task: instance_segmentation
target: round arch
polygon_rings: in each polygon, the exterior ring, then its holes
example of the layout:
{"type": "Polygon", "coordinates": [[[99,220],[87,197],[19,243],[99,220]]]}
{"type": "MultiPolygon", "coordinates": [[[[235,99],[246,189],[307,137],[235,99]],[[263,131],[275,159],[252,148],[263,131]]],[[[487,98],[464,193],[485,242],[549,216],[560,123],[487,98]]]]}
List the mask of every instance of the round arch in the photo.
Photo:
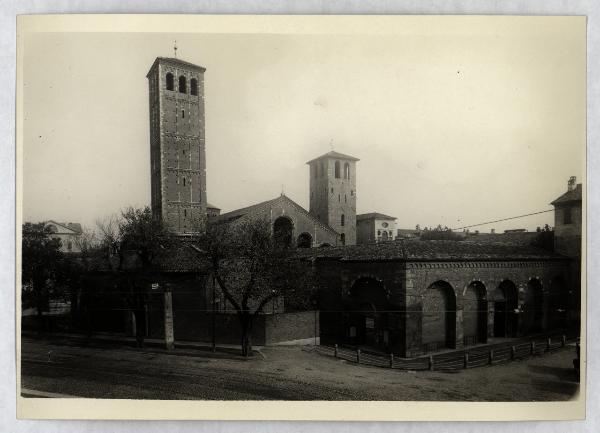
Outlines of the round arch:
{"type": "Polygon", "coordinates": [[[422,320],[422,342],[425,351],[434,351],[443,348],[456,348],[456,297],[454,289],[448,282],[440,280],[430,285],[425,291],[423,295],[422,320]]]}
{"type": "Polygon", "coordinates": [[[543,327],[544,312],[543,293],[542,282],[537,278],[533,278],[528,281],[525,293],[523,308],[522,331],[524,335],[541,332],[543,327]]]}
{"type": "Polygon", "coordinates": [[[463,335],[464,345],[470,345],[487,342],[487,291],[485,285],[480,281],[472,281],[466,288],[463,297],[463,335]]]}
{"type": "Polygon", "coordinates": [[[568,286],[567,285],[564,276],[558,275],[551,279],[548,302],[548,327],[551,329],[565,329],[567,326],[567,318],[570,307],[568,286]]]}
{"type": "Polygon", "coordinates": [[[283,248],[287,248],[291,247],[293,238],[293,231],[294,229],[292,220],[286,216],[281,216],[274,220],[273,226],[273,230],[274,238],[276,245],[283,248]]]}
{"type": "Polygon", "coordinates": [[[516,337],[518,330],[518,290],[516,284],[510,280],[506,279],[499,284],[494,294],[494,337],[516,337]]]}
{"type": "Polygon", "coordinates": [[[312,247],[312,237],[309,233],[305,232],[303,232],[298,236],[297,241],[297,247],[300,248],[308,248],[312,247]]]}
{"type": "Polygon", "coordinates": [[[383,349],[387,349],[389,342],[389,333],[387,329],[387,312],[389,308],[388,293],[382,282],[372,277],[365,276],[359,278],[354,281],[348,293],[349,299],[348,305],[350,310],[349,336],[354,338],[354,343],[358,345],[364,345],[383,349]]]}

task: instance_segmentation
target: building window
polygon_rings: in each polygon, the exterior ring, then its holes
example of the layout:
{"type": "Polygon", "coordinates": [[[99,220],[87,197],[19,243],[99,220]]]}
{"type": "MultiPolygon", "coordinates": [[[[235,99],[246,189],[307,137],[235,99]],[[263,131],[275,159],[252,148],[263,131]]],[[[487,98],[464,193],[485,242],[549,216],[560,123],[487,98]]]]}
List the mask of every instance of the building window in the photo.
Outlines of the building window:
{"type": "Polygon", "coordinates": [[[182,93],[187,93],[187,85],[185,76],[180,76],[179,79],[179,92],[182,93]]]}
{"type": "Polygon", "coordinates": [[[344,168],[344,179],[350,179],[350,168],[349,163],[345,163],[344,168]]]}
{"type": "Polygon", "coordinates": [[[331,191],[331,194],[335,193],[334,192],[334,190],[332,187],[330,191],[331,191]]]}
{"type": "Polygon", "coordinates": [[[340,178],[340,163],[341,162],[337,161],[335,163],[335,178],[340,178]]]}
{"type": "Polygon", "coordinates": [[[67,243],[67,248],[70,252],[72,249],[72,242],[70,239],[67,243]]]}
{"type": "Polygon", "coordinates": [[[355,191],[351,190],[351,196],[354,196],[354,192],[355,191]]]}
{"type": "Polygon", "coordinates": [[[345,203],[347,203],[347,196],[345,193],[345,203]]]}
{"type": "Polygon", "coordinates": [[[186,180],[187,179],[183,178],[183,185],[185,188],[186,184],[186,180]]]}
{"type": "Polygon", "coordinates": [[[338,194],[338,202],[341,202],[341,196],[342,195],[338,194]]]}
{"type": "Polygon", "coordinates": [[[572,222],[572,211],[571,213],[572,208],[570,207],[565,207],[563,210],[563,223],[566,224],[571,224],[572,222]]]}
{"type": "Polygon", "coordinates": [[[181,110],[182,119],[183,118],[185,118],[185,110],[181,110]]]}
{"type": "Polygon", "coordinates": [[[342,246],[343,245],[345,245],[345,235],[343,232],[340,236],[342,246]]]}
{"type": "Polygon", "coordinates": [[[191,95],[196,96],[198,95],[198,87],[197,80],[194,78],[192,78],[190,82],[190,85],[191,95]]]}
{"type": "Polygon", "coordinates": [[[345,216],[343,213],[341,216],[341,226],[344,226],[345,224],[345,216]]]}
{"type": "Polygon", "coordinates": [[[166,78],[166,89],[171,91],[174,90],[174,79],[173,74],[169,73],[167,73],[166,78]]]}
{"type": "Polygon", "coordinates": [[[187,217],[187,211],[188,210],[184,209],[184,217],[187,217]]]}

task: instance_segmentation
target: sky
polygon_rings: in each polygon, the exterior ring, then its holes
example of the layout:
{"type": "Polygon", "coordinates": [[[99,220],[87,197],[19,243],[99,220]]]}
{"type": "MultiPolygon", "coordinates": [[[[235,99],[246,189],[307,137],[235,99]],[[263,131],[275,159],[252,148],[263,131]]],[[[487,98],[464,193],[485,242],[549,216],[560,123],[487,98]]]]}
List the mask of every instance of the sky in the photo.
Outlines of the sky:
{"type": "MultiPolygon", "coordinates": [[[[332,149],[357,157],[357,213],[379,212],[398,217],[398,228],[441,225],[453,228],[550,209],[550,202],[566,191],[568,177],[576,175],[581,182],[585,164],[585,33],[562,23],[538,27],[500,26],[482,33],[478,30],[449,33],[425,27],[409,34],[327,34],[30,33],[25,36],[23,58],[23,221],[75,221],[93,229],[95,221],[130,205],[138,207],[150,205],[150,158],[147,72],[157,56],[173,56],[173,40],[177,40],[179,58],[205,67],[207,200],[225,212],[285,194],[308,210],[309,167],[304,163],[332,149]]],[[[483,231],[553,225],[552,212],[477,228],[483,231]]]]}

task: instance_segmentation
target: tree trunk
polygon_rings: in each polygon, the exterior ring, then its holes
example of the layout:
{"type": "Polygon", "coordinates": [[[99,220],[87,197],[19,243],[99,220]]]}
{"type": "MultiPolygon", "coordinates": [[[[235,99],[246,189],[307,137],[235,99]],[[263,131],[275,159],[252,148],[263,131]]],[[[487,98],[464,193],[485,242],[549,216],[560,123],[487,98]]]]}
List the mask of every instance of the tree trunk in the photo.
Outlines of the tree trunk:
{"type": "Polygon", "coordinates": [[[252,350],[252,341],[251,337],[252,331],[252,317],[249,313],[245,312],[241,314],[242,335],[241,348],[242,356],[249,357],[253,355],[252,350]]]}

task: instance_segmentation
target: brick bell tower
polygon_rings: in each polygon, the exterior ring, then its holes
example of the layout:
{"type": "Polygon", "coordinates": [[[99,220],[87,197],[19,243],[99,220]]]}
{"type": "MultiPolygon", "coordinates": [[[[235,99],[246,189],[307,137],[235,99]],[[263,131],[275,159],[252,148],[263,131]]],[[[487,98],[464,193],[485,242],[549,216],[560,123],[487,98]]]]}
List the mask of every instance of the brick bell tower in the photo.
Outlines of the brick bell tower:
{"type": "Polygon", "coordinates": [[[332,151],[306,163],[310,166],[310,213],[315,217],[335,230],[339,235],[339,243],[343,245],[356,245],[356,163],[360,159],[332,151]]]}
{"type": "Polygon", "coordinates": [[[205,68],[176,58],[157,57],[147,75],[149,87],[151,170],[151,205],[153,216],[162,219],[178,234],[183,234],[204,231],[206,226],[206,172],[205,139],[204,84],[205,68]]]}

